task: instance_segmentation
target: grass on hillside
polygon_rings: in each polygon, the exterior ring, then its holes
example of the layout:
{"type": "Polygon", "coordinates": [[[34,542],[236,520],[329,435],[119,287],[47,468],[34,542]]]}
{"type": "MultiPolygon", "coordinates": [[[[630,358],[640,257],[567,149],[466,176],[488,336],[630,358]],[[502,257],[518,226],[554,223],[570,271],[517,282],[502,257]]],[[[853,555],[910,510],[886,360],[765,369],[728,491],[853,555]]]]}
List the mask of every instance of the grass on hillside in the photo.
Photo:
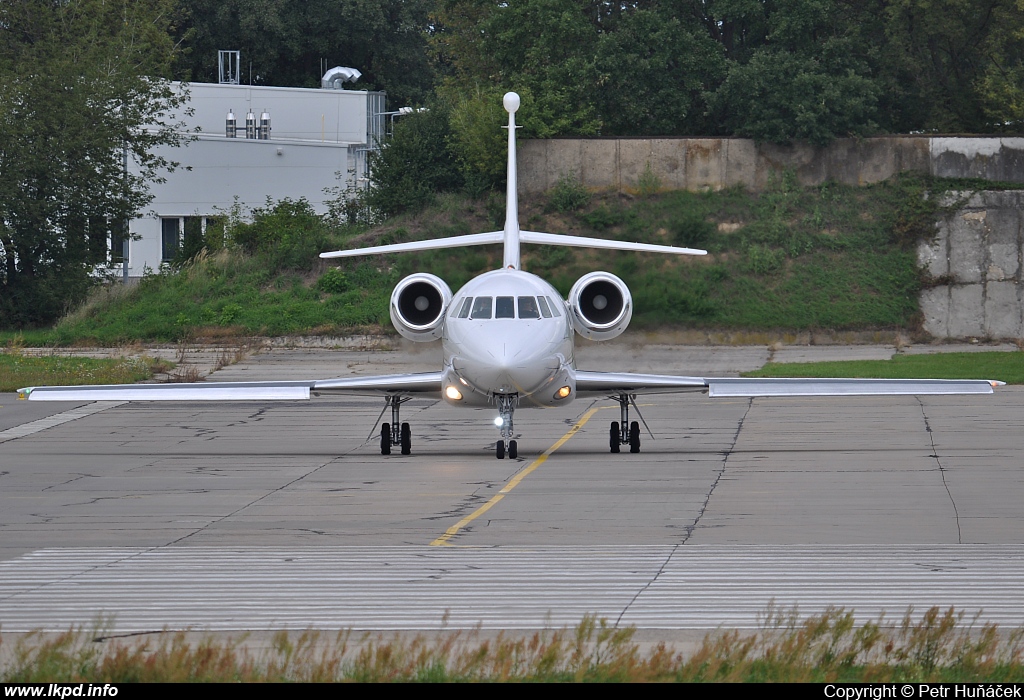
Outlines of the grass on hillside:
{"type": "Polygon", "coordinates": [[[422,636],[390,638],[344,632],[334,635],[309,631],[294,635],[276,633],[271,650],[259,654],[248,651],[243,642],[189,641],[184,633],[165,633],[156,640],[110,641],[105,648],[90,642],[95,637],[75,630],[50,639],[30,636],[18,640],[7,656],[13,661],[0,670],[0,683],[75,682],[324,682],[579,681],[852,682],[1024,682],[1020,630],[1004,635],[993,625],[974,625],[952,610],[931,609],[916,616],[909,610],[901,622],[856,624],[853,612],[835,608],[801,621],[795,614],[769,610],[765,626],[756,633],[721,632],[708,635],[696,652],[687,657],[664,645],[642,654],[633,640],[634,628],[617,629],[589,617],[573,630],[543,632],[524,638],[503,634],[492,640],[479,640],[474,633],[447,633],[432,641],[422,636]]]}
{"type": "MultiPolygon", "coordinates": [[[[917,267],[913,244],[932,234],[940,211],[938,195],[961,183],[905,175],[872,186],[855,187],[829,183],[816,187],[799,187],[792,176],[781,177],[761,194],[736,188],[714,192],[659,191],[657,186],[638,188],[637,193],[589,192],[568,176],[546,195],[521,198],[520,217],[523,229],[706,248],[709,256],[695,257],[529,245],[523,247],[523,268],[549,280],[564,296],[578,277],[597,268],[618,274],[630,288],[634,299],[634,328],[681,326],[727,330],[914,330],[919,326],[918,293],[925,281],[917,267]]],[[[237,242],[171,272],[145,277],[139,285],[105,287],[51,329],[25,333],[32,344],[119,344],[129,342],[292,334],[335,335],[366,331],[391,331],[387,299],[402,276],[422,271],[439,275],[455,291],[476,275],[501,266],[500,245],[348,259],[328,263],[315,257],[318,251],[460,235],[500,228],[504,217],[504,196],[493,192],[480,200],[456,194],[440,195],[432,208],[390,219],[371,230],[318,218],[307,205],[288,201],[254,212],[254,223],[236,222],[228,226],[228,239],[237,242]]]]}
{"type": "Polygon", "coordinates": [[[939,353],[926,355],[897,355],[889,360],[867,360],[803,363],[768,363],[762,369],[742,374],[747,377],[856,378],[911,379],[933,378],[938,379],[978,379],[997,380],[1012,384],[1024,384],[1024,352],[997,352],[984,352],[939,353]]]}
{"type": "Polygon", "coordinates": [[[133,357],[107,359],[55,356],[33,356],[0,353],[0,392],[8,392],[30,386],[134,383],[150,378],[156,368],[163,372],[168,363],[149,358],[133,357]]]}

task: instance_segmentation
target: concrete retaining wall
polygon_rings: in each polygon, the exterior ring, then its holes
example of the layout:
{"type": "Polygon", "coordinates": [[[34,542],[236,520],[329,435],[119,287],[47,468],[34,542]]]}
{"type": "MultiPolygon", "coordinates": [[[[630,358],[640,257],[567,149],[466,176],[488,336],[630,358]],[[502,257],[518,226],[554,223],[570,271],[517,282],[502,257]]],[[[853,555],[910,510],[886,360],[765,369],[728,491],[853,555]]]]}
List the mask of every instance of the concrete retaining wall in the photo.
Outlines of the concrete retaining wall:
{"type": "Polygon", "coordinates": [[[518,148],[519,187],[525,193],[540,193],[552,187],[562,175],[575,174],[587,188],[633,189],[649,165],[663,188],[692,190],[717,189],[740,185],[757,192],[786,170],[794,171],[800,184],[815,185],[831,180],[849,184],[867,184],[882,181],[904,170],[924,172],[946,177],[971,177],[1024,183],[1024,137],[955,137],[895,136],[863,139],[839,139],[823,148],[800,144],[784,147],[736,138],[564,139],[524,140],[518,148]]]}
{"type": "Polygon", "coordinates": [[[920,298],[925,330],[937,338],[963,338],[968,337],[1002,339],[1024,337],[1024,304],[1022,266],[1024,255],[1021,209],[1024,205],[1024,191],[987,191],[972,195],[963,208],[940,222],[938,234],[934,240],[919,245],[918,260],[931,277],[942,283],[922,291],[920,298]]]}

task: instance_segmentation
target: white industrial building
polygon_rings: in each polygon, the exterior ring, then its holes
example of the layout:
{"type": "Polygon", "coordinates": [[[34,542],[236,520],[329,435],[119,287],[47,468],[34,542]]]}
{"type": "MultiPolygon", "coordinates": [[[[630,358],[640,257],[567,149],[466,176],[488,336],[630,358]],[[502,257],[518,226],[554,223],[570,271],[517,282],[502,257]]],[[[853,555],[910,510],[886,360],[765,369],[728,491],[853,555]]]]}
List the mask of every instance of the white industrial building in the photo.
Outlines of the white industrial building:
{"type": "MultiPolygon", "coordinates": [[[[180,118],[193,140],[179,148],[162,147],[157,154],[180,164],[176,171],[166,174],[166,182],[150,185],[154,199],[142,217],[131,221],[127,275],[139,277],[174,258],[189,232],[202,231],[217,217],[223,217],[236,203],[245,211],[285,198],[307,200],[318,213],[325,213],[330,197],[324,189],[365,186],[366,178],[366,154],[383,134],[385,115],[385,93],[342,90],[329,70],[322,89],[310,89],[217,84],[188,84],[190,114],[180,118]],[[231,128],[230,117],[234,117],[236,129],[231,128]]],[[[122,271],[119,241],[110,241],[117,271],[122,271]]]]}

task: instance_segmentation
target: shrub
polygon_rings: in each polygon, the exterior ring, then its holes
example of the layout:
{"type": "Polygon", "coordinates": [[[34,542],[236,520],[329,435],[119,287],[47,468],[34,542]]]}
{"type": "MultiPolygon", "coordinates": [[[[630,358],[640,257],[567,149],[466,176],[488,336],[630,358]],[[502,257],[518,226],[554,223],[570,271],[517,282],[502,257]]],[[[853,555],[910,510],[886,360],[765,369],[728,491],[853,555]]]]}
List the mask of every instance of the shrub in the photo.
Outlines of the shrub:
{"type": "Polygon", "coordinates": [[[339,294],[347,291],[349,286],[347,277],[342,271],[336,268],[330,268],[316,281],[315,288],[319,291],[330,294],[339,294]]]}
{"type": "Polygon", "coordinates": [[[591,197],[590,193],[573,173],[562,175],[551,190],[549,196],[549,204],[553,210],[563,213],[578,210],[588,204],[591,197]]]}

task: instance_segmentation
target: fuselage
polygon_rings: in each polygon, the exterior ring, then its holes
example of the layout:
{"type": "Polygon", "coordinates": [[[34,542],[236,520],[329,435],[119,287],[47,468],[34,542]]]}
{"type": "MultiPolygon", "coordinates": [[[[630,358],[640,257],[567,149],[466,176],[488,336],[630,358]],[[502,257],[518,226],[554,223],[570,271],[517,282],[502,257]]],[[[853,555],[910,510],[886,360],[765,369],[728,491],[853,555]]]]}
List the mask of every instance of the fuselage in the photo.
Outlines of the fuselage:
{"type": "Polygon", "coordinates": [[[568,307],[557,291],[548,283],[535,275],[516,269],[502,269],[483,274],[462,287],[453,297],[444,317],[442,339],[445,373],[443,396],[449,404],[467,406],[492,406],[499,395],[517,395],[519,408],[565,405],[575,397],[575,371],[572,318],[568,307]]]}

